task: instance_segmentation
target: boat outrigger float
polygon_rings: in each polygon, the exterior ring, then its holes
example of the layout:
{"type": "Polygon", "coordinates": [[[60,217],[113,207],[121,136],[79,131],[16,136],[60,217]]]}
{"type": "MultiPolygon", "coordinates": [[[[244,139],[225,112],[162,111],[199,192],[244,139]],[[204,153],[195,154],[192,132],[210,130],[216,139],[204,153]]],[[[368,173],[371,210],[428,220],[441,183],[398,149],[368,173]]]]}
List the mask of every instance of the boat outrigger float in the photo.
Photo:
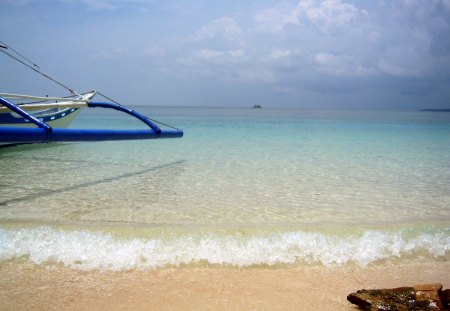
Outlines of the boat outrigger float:
{"type": "Polygon", "coordinates": [[[0,40],[0,51],[15,59],[26,66],[67,89],[73,94],[69,97],[46,97],[0,93],[0,145],[11,144],[36,143],[61,142],[102,141],[171,138],[183,137],[183,131],[167,125],[170,129],[162,129],[154,123],[162,123],[149,118],[112,100],[99,92],[93,91],[84,94],[80,94],[38,70],[38,66],[32,63],[17,52],[11,49],[23,59],[20,59],[4,50],[10,48],[0,40]],[[81,108],[110,108],[130,115],[138,119],[147,125],[149,129],[123,130],[95,129],[78,129],[66,128],[81,108]],[[112,102],[95,102],[91,100],[97,93],[112,102]],[[24,62],[30,62],[32,66],[24,62]],[[23,102],[30,100],[34,102],[23,102]]]}

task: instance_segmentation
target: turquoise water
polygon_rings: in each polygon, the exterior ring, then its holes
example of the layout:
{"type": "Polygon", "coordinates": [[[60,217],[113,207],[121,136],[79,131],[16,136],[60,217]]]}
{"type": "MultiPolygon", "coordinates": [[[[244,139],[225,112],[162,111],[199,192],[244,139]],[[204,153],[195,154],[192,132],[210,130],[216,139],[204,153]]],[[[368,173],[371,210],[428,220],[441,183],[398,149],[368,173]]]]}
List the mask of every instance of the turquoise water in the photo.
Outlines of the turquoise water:
{"type": "MultiPolygon", "coordinates": [[[[199,108],[137,107],[141,112],[183,129],[186,135],[180,139],[116,142],[50,144],[39,146],[22,146],[0,150],[0,260],[28,260],[35,263],[58,262],[80,269],[142,269],[187,264],[215,264],[236,266],[317,264],[326,266],[351,264],[368,265],[389,261],[450,260],[450,113],[402,112],[309,111],[294,109],[199,108]]],[[[142,126],[128,117],[105,111],[95,109],[82,113],[71,127],[137,128],[142,126]]]]}

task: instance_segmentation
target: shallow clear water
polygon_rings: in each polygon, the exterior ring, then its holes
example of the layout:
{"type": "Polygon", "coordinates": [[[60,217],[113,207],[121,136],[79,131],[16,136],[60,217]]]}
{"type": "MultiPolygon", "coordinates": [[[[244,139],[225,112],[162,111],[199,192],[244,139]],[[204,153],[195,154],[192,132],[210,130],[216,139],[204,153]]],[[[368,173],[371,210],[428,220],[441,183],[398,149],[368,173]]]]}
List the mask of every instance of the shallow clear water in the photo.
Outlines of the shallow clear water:
{"type": "MultiPolygon", "coordinates": [[[[117,142],[50,144],[43,146],[23,146],[0,150],[0,258],[8,260],[24,256],[33,262],[56,261],[83,268],[140,268],[206,262],[232,265],[317,263],[328,265],[355,262],[362,265],[398,258],[412,260],[425,257],[448,261],[450,246],[450,114],[425,112],[335,112],[288,109],[187,108],[137,107],[141,112],[183,129],[186,134],[182,139],[117,142]],[[110,254],[120,254],[121,260],[110,254]]],[[[136,128],[142,125],[122,115],[94,109],[80,115],[72,127],[136,128]]]]}

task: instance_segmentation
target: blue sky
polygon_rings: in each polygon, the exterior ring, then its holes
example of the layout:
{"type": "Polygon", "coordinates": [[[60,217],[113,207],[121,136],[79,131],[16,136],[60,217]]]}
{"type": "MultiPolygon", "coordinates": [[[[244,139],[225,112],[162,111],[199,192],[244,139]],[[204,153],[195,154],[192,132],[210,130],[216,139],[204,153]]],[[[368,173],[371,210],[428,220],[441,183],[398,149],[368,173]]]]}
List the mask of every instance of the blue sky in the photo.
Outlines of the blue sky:
{"type": "MultiPolygon", "coordinates": [[[[42,70],[79,91],[96,89],[128,105],[161,105],[250,106],[258,104],[269,107],[294,107],[328,109],[413,109],[439,107],[450,108],[450,0],[357,0],[235,1],[183,0],[179,1],[109,0],[0,0],[0,39],[40,65],[42,70]]],[[[64,95],[64,90],[50,83],[0,53],[0,87],[2,91],[39,94],[64,95]]]]}

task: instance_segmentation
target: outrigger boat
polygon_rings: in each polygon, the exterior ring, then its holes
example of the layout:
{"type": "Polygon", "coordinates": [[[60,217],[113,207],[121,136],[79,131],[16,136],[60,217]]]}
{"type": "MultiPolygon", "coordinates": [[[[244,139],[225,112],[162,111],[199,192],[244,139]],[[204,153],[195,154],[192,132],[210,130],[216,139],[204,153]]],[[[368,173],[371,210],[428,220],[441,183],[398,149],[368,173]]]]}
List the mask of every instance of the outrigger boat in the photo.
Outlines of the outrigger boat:
{"type": "Polygon", "coordinates": [[[46,97],[14,94],[0,93],[0,145],[11,144],[34,143],[63,142],[98,141],[123,140],[170,138],[183,137],[183,131],[173,127],[169,129],[162,129],[151,119],[110,99],[99,92],[93,91],[82,94],[76,92],[45,74],[4,51],[9,47],[0,41],[0,50],[4,53],[69,90],[73,95],[69,97],[46,97]],[[135,117],[147,125],[149,129],[129,130],[89,129],[76,129],[66,128],[79,112],[81,108],[108,108],[120,111],[135,117]],[[97,93],[112,102],[95,102],[91,100],[97,93]]]}
{"type": "Polygon", "coordinates": [[[169,129],[161,129],[151,120],[147,117],[122,105],[115,103],[90,101],[97,92],[90,92],[71,99],[63,98],[54,98],[9,94],[0,94],[0,116],[0,144],[37,143],[60,142],[95,141],[118,140],[152,139],[163,138],[175,138],[183,136],[183,131],[175,128],[169,129]],[[78,129],[64,128],[74,119],[80,108],[111,108],[128,114],[144,122],[150,129],[128,130],[88,129],[78,129]],[[56,100],[52,103],[14,104],[10,99],[11,98],[42,100],[56,100]]]}

